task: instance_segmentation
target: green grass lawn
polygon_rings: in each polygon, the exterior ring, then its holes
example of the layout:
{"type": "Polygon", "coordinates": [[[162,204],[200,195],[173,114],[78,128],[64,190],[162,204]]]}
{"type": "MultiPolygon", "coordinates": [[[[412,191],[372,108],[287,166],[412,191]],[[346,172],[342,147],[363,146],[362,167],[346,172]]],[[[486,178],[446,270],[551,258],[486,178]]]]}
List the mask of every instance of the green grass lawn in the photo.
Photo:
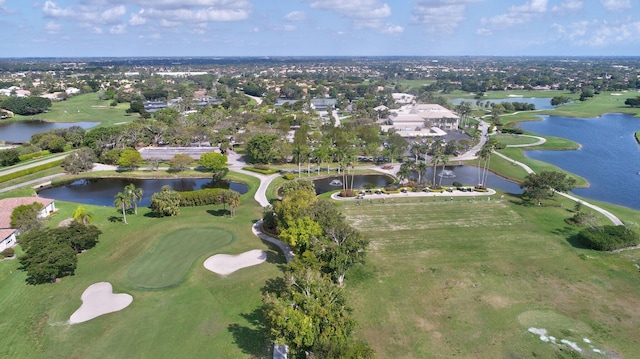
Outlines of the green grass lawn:
{"type": "MultiPolygon", "coordinates": [[[[88,93],[74,96],[64,101],[54,102],[49,112],[35,116],[36,118],[54,122],[98,122],[103,126],[108,126],[120,123],[131,122],[138,118],[138,114],[130,115],[124,111],[129,108],[129,103],[123,103],[119,104],[115,107],[110,106],[111,100],[100,100],[97,93],[88,93]]],[[[14,120],[32,119],[34,116],[21,116],[17,115],[14,120]]]]}
{"type": "MultiPolygon", "coordinates": [[[[528,332],[528,327],[545,328],[551,336],[576,342],[591,357],[590,348],[582,339],[589,338],[595,348],[621,354],[622,358],[636,355],[640,328],[636,325],[640,314],[640,287],[637,270],[633,264],[640,258],[640,250],[613,255],[574,247],[573,235],[579,230],[567,225],[563,220],[571,216],[572,202],[560,198],[541,207],[522,204],[519,198],[506,195],[504,201],[469,201],[465,200],[402,199],[394,203],[356,205],[350,202],[342,202],[341,207],[350,222],[368,235],[371,241],[366,264],[349,272],[347,276],[347,290],[358,324],[357,335],[372,345],[380,358],[448,358],[452,357],[471,358],[570,358],[574,356],[528,332]]],[[[600,215],[601,225],[608,222],[600,215]]]]}
{"type": "Polygon", "coordinates": [[[492,136],[492,139],[496,139],[499,143],[505,146],[512,145],[523,145],[532,144],[538,142],[538,139],[526,136],[517,135],[511,134],[499,134],[492,136]]]}
{"type": "Polygon", "coordinates": [[[142,256],[131,265],[128,271],[128,276],[134,289],[160,289],[175,286],[184,281],[186,273],[191,269],[194,261],[206,254],[210,255],[221,250],[235,240],[233,233],[223,229],[214,227],[187,227],[171,232],[164,232],[145,252],[142,256]]]}
{"type": "MultiPolygon", "coordinates": [[[[251,223],[261,217],[261,211],[252,198],[256,186],[253,182],[250,194],[243,196],[235,218],[230,218],[220,206],[182,208],[179,216],[168,218],[153,218],[147,208],[139,208],[139,214],[128,216],[128,226],[117,220],[121,216],[116,208],[84,205],[95,217],[94,223],[104,232],[96,247],[80,255],[75,276],[64,278],[57,284],[30,286],[25,284],[26,273],[17,270],[18,262],[14,260],[0,262],[0,336],[3,344],[0,348],[0,357],[23,358],[227,358],[268,357],[270,345],[262,329],[260,312],[256,310],[261,306],[261,290],[267,280],[281,274],[277,266],[285,260],[276,249],[260,241],[251,231],[251,223]],[[80,296],[89,285],[102,281],[112,282],[115,293],[130,293],[134,298],[133,303],[123,311],[102,316],[87,322],[70,326],[65,323],[81,303],[80,296]],[[149,291],[134,288],[130,278],[130,269],[147,265],[146,271],[160,270],[160,259],[171,262],[182,263],[184,272],[180,277],[179,284],[160,290],[149,291]],[[217,253],[238,254],[253,249],[262,249],[268,253],[267,262],[223,277],[204,269],[202,264],[209,255],[217,253]],[[159,258],[151,260],[150,248],[155,248],[159,258]],[[211,239],[211,244],[205,244],[205,239],[211,239]]],[[[70,217],[77,204],[65,202],[55,202],[59,210],[46,224],[54,227],[64,219],[70,217]]]]}

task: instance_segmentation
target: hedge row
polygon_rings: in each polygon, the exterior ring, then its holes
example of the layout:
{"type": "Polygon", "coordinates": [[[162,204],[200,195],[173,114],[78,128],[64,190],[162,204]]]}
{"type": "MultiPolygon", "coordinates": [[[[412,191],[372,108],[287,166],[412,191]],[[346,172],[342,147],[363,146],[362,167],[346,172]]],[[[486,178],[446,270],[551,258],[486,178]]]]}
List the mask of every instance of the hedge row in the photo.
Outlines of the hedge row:
{"type": "Polygon", "coordinates": [[[25,161],[30,160],[37,157],[40,157],[51,154],[50,153],[50,151],[46,150],[42,150],[44,151],[40,151],[27,154],[23,155],[20,155],[19,158],[20,161],[25,161]]]}
{"type": "Polygon", "coordinates": [[[589,248],[602,251],[607,251],[638,245],[640,241],[637,233],[630,229],[624,226],[605,225],[600,227],[591,227],[585,229],[578,233],[578,238],[582,244],[589,248]]]}
{"type": "Polygon", "coordinates": [[[267,168],[269,169],[264,169],[258,168],[251,166],[245,166],[247,167],[243,167],[243,169],[249,171],[263,174],[268,175],[273,174],[279,172],[278,170],[267,168]]]}
{"type": "Polygon", "coordinates": [[[222,193],[226,191],[231,191],[231,190],[220,188],[209,188],[206,189],[191,191],[178,192],[181,198],[180,205],[182,207],[213,205],[222,204],[223,200],[221,197],[222,193]]]}
{"type": "Polygon", "coordinates": [[[35,173],[44,170],[60,166],[62,165],[63,160],[59,160],[39,165],[34,167],[28,168],[8,174],[0,177],[0,183],[15,179],[21,177],[35,173]]]}

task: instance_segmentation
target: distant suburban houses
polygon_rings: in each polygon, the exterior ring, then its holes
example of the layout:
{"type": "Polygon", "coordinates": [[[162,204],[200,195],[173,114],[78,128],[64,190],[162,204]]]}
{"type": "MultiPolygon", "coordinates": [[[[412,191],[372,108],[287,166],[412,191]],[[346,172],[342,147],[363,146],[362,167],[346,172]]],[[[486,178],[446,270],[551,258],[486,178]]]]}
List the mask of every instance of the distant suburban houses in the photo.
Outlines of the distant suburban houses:
{"type": "Polygon", "coordinates": [[[56,210],[55,204],[53,199],[49,199],[38,197],[19,197],[15,198],[0,199],[0,252],[7,248],[16,245],[16,236],[19,234],[17,229],[11,228],[11,216],[15,208],[16,208],[22,205],[28,205],[35,202],[43,204],[43,209],[41,210],[40,217],[46,217],[56,210]]]}

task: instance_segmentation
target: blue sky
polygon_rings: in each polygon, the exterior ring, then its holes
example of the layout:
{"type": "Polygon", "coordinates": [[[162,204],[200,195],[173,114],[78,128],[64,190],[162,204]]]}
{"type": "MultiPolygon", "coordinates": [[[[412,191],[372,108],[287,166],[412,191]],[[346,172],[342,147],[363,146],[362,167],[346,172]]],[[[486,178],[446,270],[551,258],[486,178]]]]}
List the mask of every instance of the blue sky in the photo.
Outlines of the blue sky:
{"type": "Polygon", "coordinates": [[[0,0],[0,57],[151,56],[304,56],[330,55],[349,56],[416,55],[420,56],[467,55],[525,56],[539,55],[574,56],[640,56],[640,1],[634,0],[301,0],[0,0]]]}

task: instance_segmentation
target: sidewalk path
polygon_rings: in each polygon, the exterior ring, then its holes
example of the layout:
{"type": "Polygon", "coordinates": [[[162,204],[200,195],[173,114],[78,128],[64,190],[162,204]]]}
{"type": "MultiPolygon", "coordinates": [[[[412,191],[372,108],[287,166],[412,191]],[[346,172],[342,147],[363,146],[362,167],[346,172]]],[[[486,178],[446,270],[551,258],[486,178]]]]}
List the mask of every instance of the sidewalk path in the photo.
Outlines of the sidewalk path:
{"type": "MultiPolygon", "coordinates": [[[[270,204],[266,195],[266,191],[269,185],[274,179],[279,177],[280,174],[265,175],[245,170],[243,168],[246,164],[242,157],[233,151],[227,152],[228,161],[230,164],[229,169],[235,172],[241,173],[258,178],[260,181],[260,185],[254,196],[255,200],[263,207],[269,206],[270,204]]],[[[262,232],[262,219],[253,224],[252,229],[253,233],[260,239],[271,243],[277,246],[281,250],[285,257],[287,262],[292,260],[294,256],[290,246],[262,232]]]]}
{"type": "Polygon", "coordinates": [[[19,164],[9,167],[5,169],[0,169],[0,176],[9,174],[44,164],[60,160],[65,158],[65,157],[72,152],[69,152],[41,160],[37,160],[33,162],[26,164],[19,164]]]}
{"type": "MultiPolygon", "coordinates": [[[[602,214],[610,220],[616,225],[623,225],[623,222],[617,217],[610,212],[600,207],[594,205],[590,203],[584,201],[569,194],[561,192],[555,192],[561,195],[576,202],[580,203],[602,214]]],[[[521,167],[529,174],[535,173],[530,167],[523,163],[514,160],[509,157],[502,154],[498,152],[492,152],[495,154],[521,167]]],[[[531,146],[530,144],[526,146],[531,146]]]]}

